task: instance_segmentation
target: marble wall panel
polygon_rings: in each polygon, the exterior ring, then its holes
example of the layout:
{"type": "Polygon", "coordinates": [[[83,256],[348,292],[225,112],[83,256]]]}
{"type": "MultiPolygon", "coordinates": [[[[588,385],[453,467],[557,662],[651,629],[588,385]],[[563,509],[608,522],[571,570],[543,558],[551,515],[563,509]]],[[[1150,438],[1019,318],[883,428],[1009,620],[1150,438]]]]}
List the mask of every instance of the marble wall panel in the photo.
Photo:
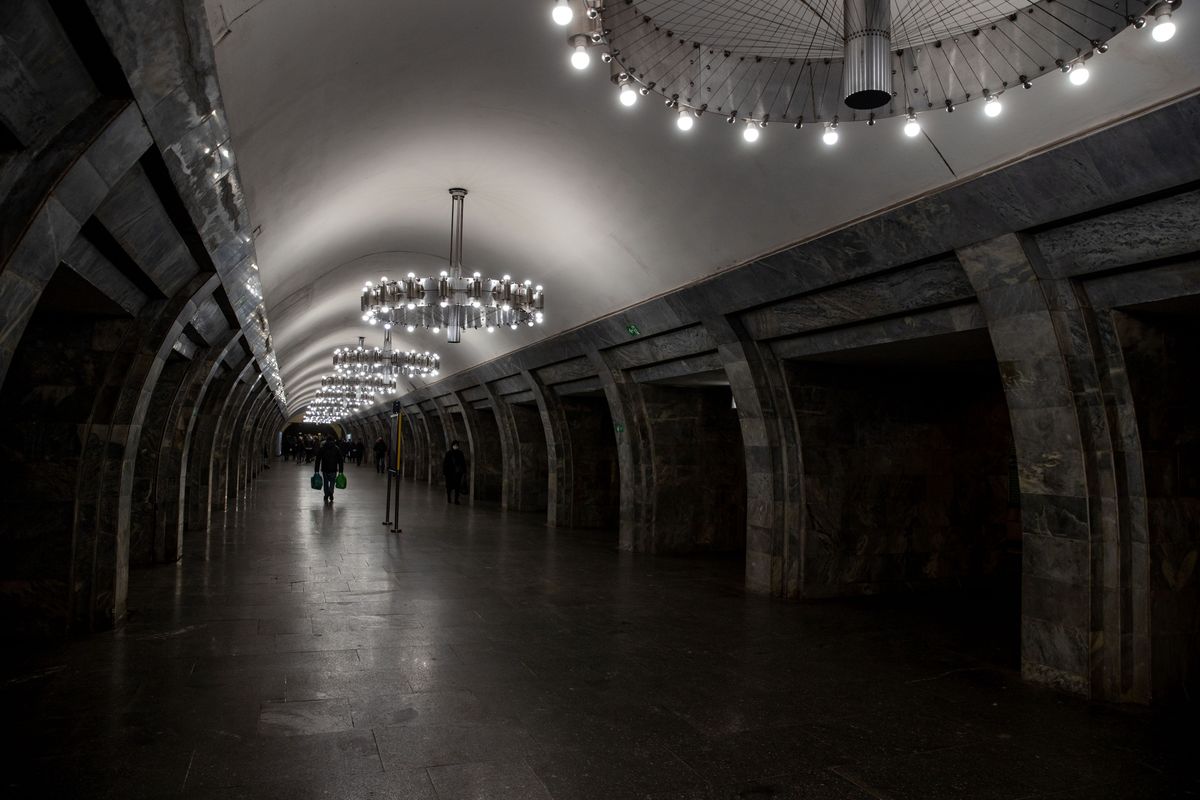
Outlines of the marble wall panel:
{"type": "Polygon", "coordinates": [[[816,597],[906,590],[931,586],[959,586],[973,581],[979,586],[992,576],[1012,582],[1007,590],[1014,598],[1020,535],[1018,510],[1010,504],[1010,454],[1013,448],[1002,391],[993,364],[967,364],[935,370],[794,363],[788,369],[804,464],[805,528],[802,596],[816,597]]]}
{"type": "Polygon", "coordinates": [[[887,316],[973,299],[974,291],[955,258],[946,257],[869,277],[849,284],[836,286],[762,308],[741,315],[741,321],[753,339],[770,339],[887,316]]]}
{"type": "Polygon", "coordinates": [[[625,369],[679,359],[714,350],[716,346],[706,329],[699,325],[693,325],[676,330],[652,336],[642,336],[627,343],[612,347],[605,353],[615,368],[625,369]]]}
{"type": "Polygon", "coordinates": [[[584,356],[566,361],[541,367],[537,372],[538,376],[546,386],[588,379],[595,376],[595,368],[584,356]]]}
{"type": "Polygon", "coordinates": [[[1039,233],[1034,237],[1051,276],[1057,278],[1081,275],[1163,259],[1193,254],[1200,250],[1200,191],[1192,190],[1127,208],[1123,208],[1039,233]]]}

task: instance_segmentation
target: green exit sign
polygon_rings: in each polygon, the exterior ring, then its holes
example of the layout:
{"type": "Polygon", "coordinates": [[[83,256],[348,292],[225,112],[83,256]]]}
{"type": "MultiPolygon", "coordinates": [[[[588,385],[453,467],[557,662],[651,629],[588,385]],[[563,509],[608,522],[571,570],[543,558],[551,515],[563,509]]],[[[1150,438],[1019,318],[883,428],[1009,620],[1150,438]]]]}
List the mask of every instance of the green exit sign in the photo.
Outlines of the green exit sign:
{"type": "Polygon", "coordinates": [[[640,335],[640,330],[637,325],[631,323],[626,326],[626,331],[631,337],[635,337],[640,335]]]}
{"type": "Polygon", "coordinates": [[[617,433],[623,433],[625,430],[625,426],[620,423],[615,424],[615,429],[617,433]]]}

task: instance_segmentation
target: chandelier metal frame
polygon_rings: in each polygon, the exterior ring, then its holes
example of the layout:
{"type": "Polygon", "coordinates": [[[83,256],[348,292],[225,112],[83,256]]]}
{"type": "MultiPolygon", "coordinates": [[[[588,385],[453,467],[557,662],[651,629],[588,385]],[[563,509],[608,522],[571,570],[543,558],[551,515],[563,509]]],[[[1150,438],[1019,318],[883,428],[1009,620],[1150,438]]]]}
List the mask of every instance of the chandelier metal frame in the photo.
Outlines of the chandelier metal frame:
{"type": "Polygon", "coordinates": [[[737,0],[707,3],[688,0],[556,0],[553,21],[567,27],[573,67],[586,69],[592,49],[599,49],[623,105],[634,106],[638,98],[656,93],[676,116],[679,129],[687,132],[703,115],[716,115],[731,124],[741,124],[745,140],[753,143],[768,124],[821,125],[826,144],[836,144],[838,123],[907,116],[906,135],[920,133],[917,115],[934,109],[953,112],[959,104],[982,98],[989,118],[1000,114],[1000,96],[1011,87],[1031,88],[1034,78],[1053,72],[1070,73],[1072,84],[1086,83],[1090,58],[1108,51],[1108,41],[1127,27],[1142,29],[1152,18],[1155,41],[1166,41],[1176,32],[1171,17],[1183,0],[1035,0],[964,0],[949,5],[941,0],[811,0],[784,3],[777,0],[737,0]]]}
{"type": "Polygon", "coordinates": [[[362,291],[360,304],[364,320],[370,324],[383,323],[385,330],[402,325],[410,333],[421,327],[437,333],[445,329],[447,343],[459,343],[463,329],[486,329],[489,333],[502,326],[518,329],[521,325],[533,326],[544,322],[544,288],[527,280],[517,283],[508,275],[498,278],[484,278],[479,271],[465,277],[462,263],[463,209],[467,189],[452,188],[450,268],[435,276],[420,277],[410,272],[405,280],[389,280],[384,276],[377,285],[368,280],[362,291]]]}

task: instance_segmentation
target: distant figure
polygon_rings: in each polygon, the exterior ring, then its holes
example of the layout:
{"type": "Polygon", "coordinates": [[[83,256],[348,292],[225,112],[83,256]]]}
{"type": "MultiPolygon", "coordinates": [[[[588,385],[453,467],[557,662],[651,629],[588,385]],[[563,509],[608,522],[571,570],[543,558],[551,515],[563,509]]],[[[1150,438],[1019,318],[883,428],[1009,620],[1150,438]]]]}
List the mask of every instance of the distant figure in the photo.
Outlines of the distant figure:
{"type": "Polygon", "coordinates": [[[459,499],[461,483],[466,473],[466,462],[464,454],[459,448],[459,442],[456,440],[451,442],[450,450],[446,453],[443,463],[443,474],[446,481],[447,503],[459,504],[459,499]],[[450,500],[453,493],[453,501],[450,500]]]}
{"type": "Polygon", "coordinates": [[[365,446],[363,442],[360,440],[353,443],[353,455],[357,466],[361,467],[363,462],[365,446]]]}
{"type": "Polygon", "coordinates": [[[315,472],[321,473],[323,478],[324,502],[332,505],[334,497],[335,482],[339,473],[344,470],[344,461],[341,449],[332,436],[327,436],[324,444],[316,455],[315,472]]]}
{"type": "Polygon", "coordinates": [[[373,450],[375,458],[375,464],[378,473],[386,473],[386,457],[388,448],[383,438],[379,436],[373,446],[373,450]]]}

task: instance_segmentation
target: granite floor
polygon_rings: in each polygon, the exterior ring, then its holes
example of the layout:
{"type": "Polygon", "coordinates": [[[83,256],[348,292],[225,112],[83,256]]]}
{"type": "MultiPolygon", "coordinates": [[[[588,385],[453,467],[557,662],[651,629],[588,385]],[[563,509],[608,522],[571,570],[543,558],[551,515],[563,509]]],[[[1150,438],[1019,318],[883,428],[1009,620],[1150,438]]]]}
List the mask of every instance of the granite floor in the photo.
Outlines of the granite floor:
{"type": "Polygon", "coordinates": [[[308,486],[307,468],[279,463],[262,478],[248,507],[223,514],[209,535],[191,538],[182,564],[132,574],[129,622],[120,630],[49,649],[14,646],[4,661],[4,798],[439,798],[443,800],[526,798],[804,798],[814,800],[980,798],[1135,798],[1200,796],[1196,716],[1096,706],[1025,686],[1004,666],[1011,629],[955,596],[905,603],[883,600],[797,605],[742,596],[739,564],[728,561],[638,557],[614,551],[614,533],[547,530],[540,517],[450,505],[423,484],[405,484],[404,534],[392,535],[380,524],[384,481],[368,467],[350,468],[349,487],[330,508],[308,486]]]}

